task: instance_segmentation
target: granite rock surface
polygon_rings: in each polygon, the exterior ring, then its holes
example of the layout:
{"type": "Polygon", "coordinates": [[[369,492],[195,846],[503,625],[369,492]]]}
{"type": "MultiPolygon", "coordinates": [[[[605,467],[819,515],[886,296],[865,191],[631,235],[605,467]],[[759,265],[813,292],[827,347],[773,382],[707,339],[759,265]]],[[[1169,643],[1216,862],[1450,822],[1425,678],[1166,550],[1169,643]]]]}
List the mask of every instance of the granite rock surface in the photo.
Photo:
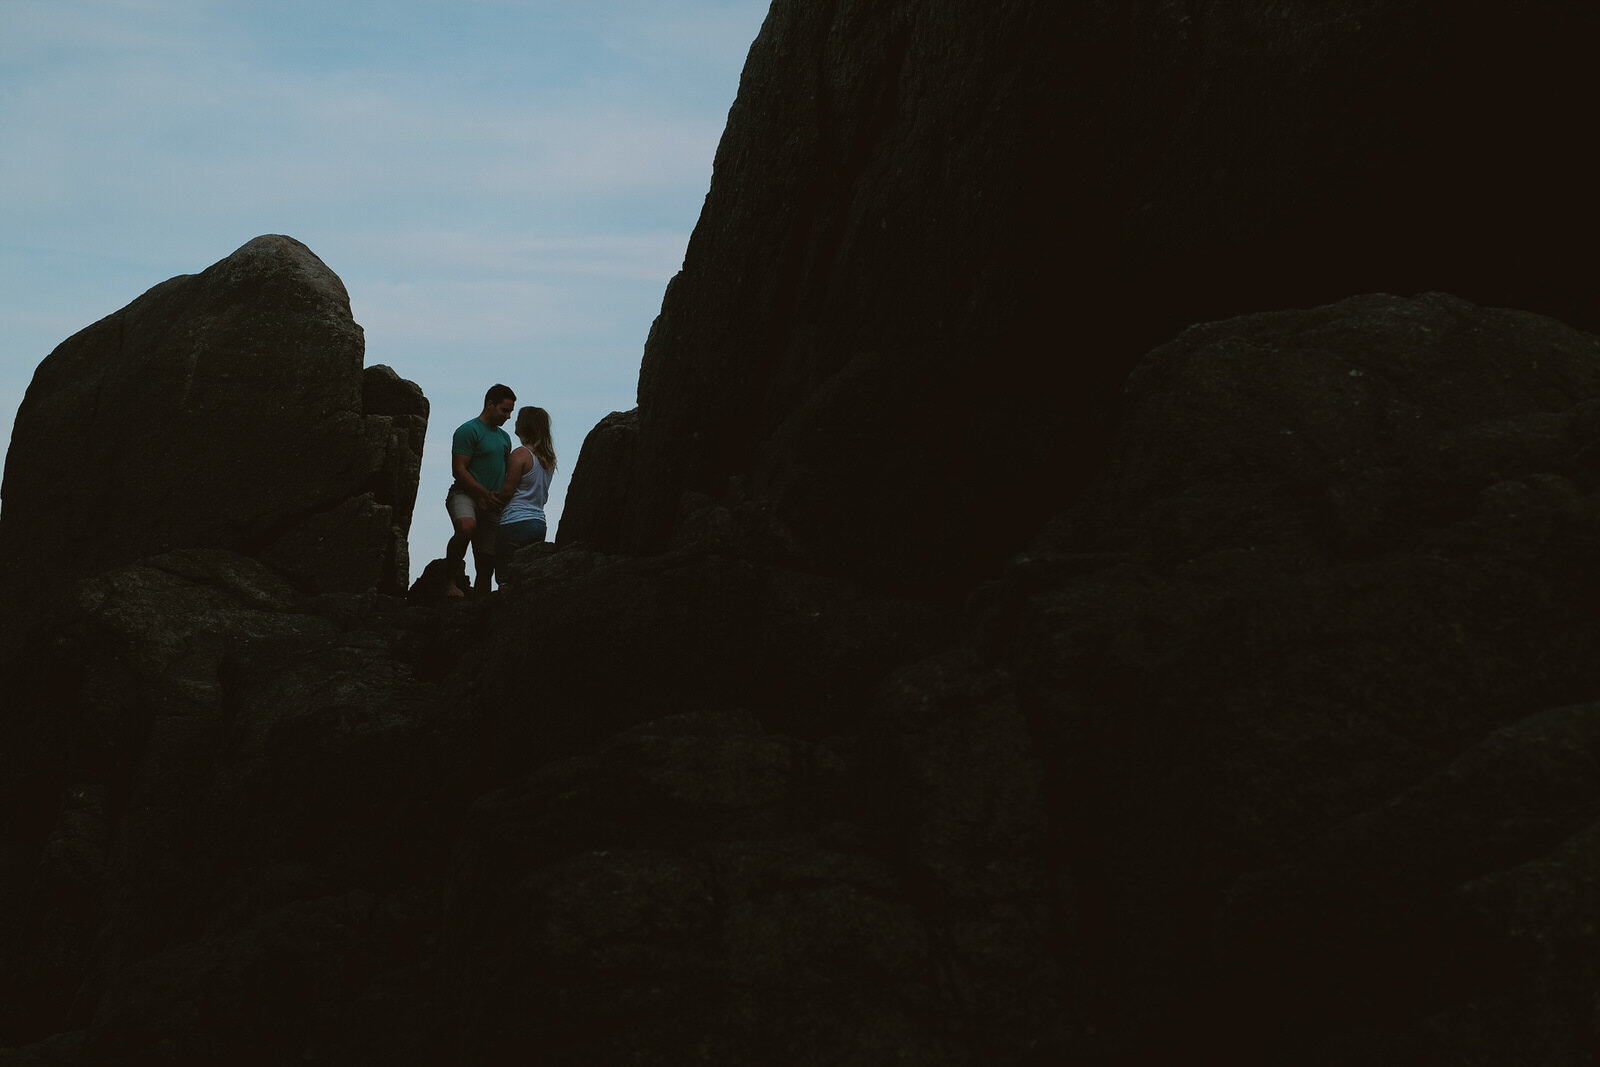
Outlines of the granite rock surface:
{"type": "Polygon", "coordinates": [[[56,593],[70,580],[176,548],[221,548],[269,560],[311,591],[403,590],[408,582],[407,538],[428,408],[419,390],[382,365],[363,369],[364,341],[341,280],[304,245],[288,237],[263,235],[199,274],[175,277],[62,343],[39,365],[16,418],[1,494],[0,553],[14,565],[9,581],[56,593]]]}

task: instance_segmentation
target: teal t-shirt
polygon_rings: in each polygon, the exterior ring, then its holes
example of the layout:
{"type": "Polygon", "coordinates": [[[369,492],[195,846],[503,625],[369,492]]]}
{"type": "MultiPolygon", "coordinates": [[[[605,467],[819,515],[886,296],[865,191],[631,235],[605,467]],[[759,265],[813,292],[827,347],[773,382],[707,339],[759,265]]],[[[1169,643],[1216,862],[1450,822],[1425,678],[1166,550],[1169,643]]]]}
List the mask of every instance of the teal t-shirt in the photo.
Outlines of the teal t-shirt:
{"type": "Polygon", "coordinates": [[[490,426],[477,416],[457,428],[452,437],[452,454],[468,457],[467,470],[483,487],[492,493],[498,492],[504,480],[511,443],[509,435],[501,428],[490,426]]]}

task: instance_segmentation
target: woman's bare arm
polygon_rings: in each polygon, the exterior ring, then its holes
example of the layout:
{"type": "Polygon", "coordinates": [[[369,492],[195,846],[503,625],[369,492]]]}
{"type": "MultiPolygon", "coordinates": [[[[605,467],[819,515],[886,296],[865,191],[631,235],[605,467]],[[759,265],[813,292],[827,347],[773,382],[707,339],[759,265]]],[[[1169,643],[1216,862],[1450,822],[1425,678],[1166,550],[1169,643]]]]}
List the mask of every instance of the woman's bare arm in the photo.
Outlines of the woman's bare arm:
{"type": "Polygon", "coordinates": [[[506,476],[499,493],[496,494],[502,505],[510,500],[523,476],[530,470],[533,462],[531,452],[524,447],[512,451],[508,460],[506,476]]]}

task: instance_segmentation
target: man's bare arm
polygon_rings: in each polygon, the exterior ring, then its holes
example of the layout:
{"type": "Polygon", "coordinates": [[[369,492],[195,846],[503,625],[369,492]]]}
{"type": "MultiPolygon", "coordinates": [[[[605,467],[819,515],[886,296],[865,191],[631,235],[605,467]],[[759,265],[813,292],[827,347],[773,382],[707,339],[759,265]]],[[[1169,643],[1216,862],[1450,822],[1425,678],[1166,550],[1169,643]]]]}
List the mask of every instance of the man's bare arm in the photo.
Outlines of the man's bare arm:
{"type": "Polygon", "coordinates": [[[457,482],[466,487],[467,491],[480,503],[487,505],[493,503],[494,499],[493,493],[476,480],[467,469],[467,464],[470,457],[465,455],[452,453],[452,471],[457,482]]]}

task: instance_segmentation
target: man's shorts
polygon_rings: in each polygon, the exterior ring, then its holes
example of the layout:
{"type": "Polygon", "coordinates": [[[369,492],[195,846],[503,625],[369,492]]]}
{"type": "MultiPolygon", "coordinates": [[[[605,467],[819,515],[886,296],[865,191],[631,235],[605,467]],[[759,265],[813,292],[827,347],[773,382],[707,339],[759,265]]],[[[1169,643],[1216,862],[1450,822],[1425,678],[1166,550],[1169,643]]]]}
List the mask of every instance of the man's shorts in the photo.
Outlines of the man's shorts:
{"type": "Polygon", "coordinates": [[[485,556],[494,555],[500,513],[499,509],[481,508],[470,493],[452,487],[447,494],[446,506],[453,524],[456,519],[474,519],[477,525],[472,540],[474,555],[485,556]]]}

